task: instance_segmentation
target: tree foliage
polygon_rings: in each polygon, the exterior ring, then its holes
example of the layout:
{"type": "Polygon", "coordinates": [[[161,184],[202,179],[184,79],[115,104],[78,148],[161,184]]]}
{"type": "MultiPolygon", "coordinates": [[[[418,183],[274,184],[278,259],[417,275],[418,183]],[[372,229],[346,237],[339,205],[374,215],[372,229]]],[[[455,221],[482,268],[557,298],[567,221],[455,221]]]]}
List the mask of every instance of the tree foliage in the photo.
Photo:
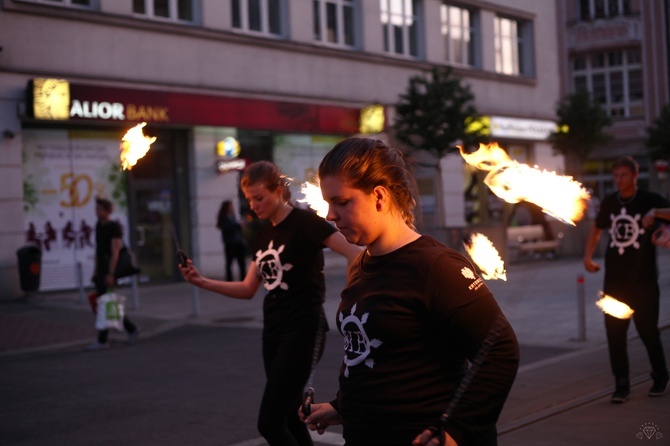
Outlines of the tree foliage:
{"type": "Polygon", "coordinates": [[[667,104],[663,109],[659,117],[654,120],[651,126],[647,128],[647,132],[648,136],[645,142],[649,154],[652,160],[661,159],[670,159],[670,104],[667,104]]]}
{"type": "Polygon", "coordinates": [[[408,87],[405,93],[401,95],[395,108],[396,118],[393,126],[396,132],[396,137],[405,144],[416,149],[431,151],[439,160],[448,153],[455,150],[454,143],[460,140],[467,146],[484,138],[477,132],[471,133],[466,131],[468,124],[477,113],[474,103],[474,97],[468,85],[463,84],[461,78],[454,74],[451,67],[434,67],[433,69],[410,78],[408,87]]]}
{"type": "Polygon", "coordinates": [[[565,156],[568,166],[568,170],[579,170],[574,173],[581,173],[581,166],[588,158],[595,148],[610,141],[613,137],[602,130],[612,124],[612,120],[598,102],[594,100],[588,92],[581,92],[568,95],[558,103],[556,108],[557,120],[557,130],[551,133],[548,139],[555,151],[565,156]]]}

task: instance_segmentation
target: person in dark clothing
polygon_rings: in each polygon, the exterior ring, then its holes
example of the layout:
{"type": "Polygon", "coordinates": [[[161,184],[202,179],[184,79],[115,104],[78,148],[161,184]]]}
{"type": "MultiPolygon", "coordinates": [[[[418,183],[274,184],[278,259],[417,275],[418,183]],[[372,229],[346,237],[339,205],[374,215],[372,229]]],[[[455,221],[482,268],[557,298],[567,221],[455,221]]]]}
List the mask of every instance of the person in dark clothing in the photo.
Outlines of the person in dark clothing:
{"type": "MultiPolygon", "coordinates": [[[[116,221],[109,219],[114,207],[110,201],[99,197],[96,201],[96,215],[98,219],[95,229],[95,267],[92,279],[99,297],[114,288],[116,281],[114,273],[116,269],[120,251],[123,246],[121,225],[116,221]]],[[[98,330],[98,340],[87,347],[87,350],[100,350],[108,347],[108,330],[98,330]]],[[[135,341],[140,332],[128,318],[124,316],[123,325],[128,334],[128,342],[135,341]]]]}
{"type": "Polygon", "coordinates": [[[263,305],[264,321],[262,339],[263,358],[266,376],[266,382],[258,418],[258,430],[270,446],[308,446],[313,444],[307,428],[299,420],[294,408],[300,405],[304,387],[310,374],[318,330],[325,330],[325,319],[323,307],[325,288],[323,248],[327,247],[351,260],[361,249],[349,244],[332,225],[312,212],[289,205],[290,193],[285,177],[274,164],[266,161],[259,161],[248,165],[241,180],[241,187],[251,209],[259,219],[267,219],[271,223],[260,228],[255,244],[254,255],[244,281],[226,282],[202,277],[189,259],[187,266],[181,268],[182,277],[194,285],[232,298],[252,299],[262,282],[267,293],[263,305]]]}
{"type": "Polygon", "coordinates": [[[234,262],[238,264],[240,281],[246,276],[246,245],[242,233],[242,226],[236,218],[232,203],[229,199],[222,203],[217,216],[217,227],[221,232],[225,256],[226,281],[233,281],[232,267],[234,262]]]}
{"type": "Polygon", "coordinates": [[[403,154],[380,140],[354,137],[338,143],[323,159],[318,172],[323,196],[329,205],[328,220],[334,222],[347,241],[367,248],[352,262],[337,314],[337,326],[344,339],[344,358],[340,372],[338,397],[329,403],[311,404],[311,415],[298,414],[310,429],[322,434],[329,425],[342,424],[346,446],[397,446],[439,444],[439,432],[428,427],[440,426],[440,417],[455,399],[448,420],[441,425],[444,431],[442,440],[448,445],[497,445],[496,422],[516,376],[519,362],[519,346],[514,332],[476,268],[461,254],[430,237],[417,234],[414,225],[414,209],[418,201],[416,183],[403,154]],[[456,393],[469,367],[485,344],[490,349],[463,393],[456,393]]]}
{"type": "MultiPolygon", "coordinates": [[[[584,257],[585,270],[595,272],[601,268],[592,258],[603,230],[609,230],[609,240],[605,255],[604,293],[630,306],[634,311],[632,318],[636,328],[647,350],[652,369],[653,384],[648,396],[660,396],[666,392],[670,381],[658,326],[660,302],[656,249],[652,241],[655,208],[669,207],[670,202],[658,194],[638,189],[637,182],[639,171],[638,163],[631,157],[622,157],[615,161],[612,172],[614,181],[618,191],[605,197],[602,201],[596,219],[587,239],[584,257]]],[[[628,399],[630,392],[629,361],[627,351],[627,333],[631,319],[621,319],[605,314],[605,326],[608,343],[611,368],[615,379],[615,390],[611,397],[611,403],[623,403],[628,399]]]]}

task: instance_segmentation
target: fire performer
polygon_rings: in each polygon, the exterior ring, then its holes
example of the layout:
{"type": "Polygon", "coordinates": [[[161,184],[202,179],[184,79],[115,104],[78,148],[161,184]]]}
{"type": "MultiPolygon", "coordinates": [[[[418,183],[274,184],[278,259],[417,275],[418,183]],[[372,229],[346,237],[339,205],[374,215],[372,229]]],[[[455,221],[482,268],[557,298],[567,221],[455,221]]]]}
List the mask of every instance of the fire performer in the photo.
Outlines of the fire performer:
{"type": "Polygon", "coordinates": [[[337,326],[344,339],[344,359],[341,367],[338,397],[329,403],[312,404],[310,416],[299,415],[310,429],[322,434],[328,426],[342,424],[346,446],[376,446],[441,445],[435,426],[443,427],[442,441],[449,445],[497,445],[496,423],[518,370],[519,350],[515,334],[483,280],[465,257],[428,236],[416,233],[414,212],[418,199],[416,183],[402,152],[376,139],[353,137],[338,143],[321,162],[318,172],[323,196],[329,205],[327,219],[334,222],[347,241],[367,248],[352,263],[337,314],[337,326]],[[485,342],[491,343],[471,381],[457,392],[466,373],[468,361],[473,362],[485,342]],[[458,400],[442,424],[441,417],[449,403],[458,400]],[[495,322],[502,326],[493,338],[488,335],[495,322]]]}
{"type": "Polygon", "coordinates": [[[261,228],[255,243],[256,252],[244,280],[237,282],[225,282],[202,277],[189,259],[186,267],[181,267],[182,276],[193,285],[233,298],[242,299],[253,299],[262,281],[267,293],[263,304],[264,322],[262,341],[264,366],[267,380],[259,411],[258,430],[270,446],[304,446],[313,444],[307,428],[300,422],[294,409],[301,404],[302,392],[310,374],[315,349],[323,346],[315,346],[320,323],[324,323],[323,308],[325,289],[323,248],[328,247],[351,261],[361,249],[351,244],[329,223],[312,212],[293,207],[289,202],[290,194],[286,178],[272,162],[258,161],[248,166],[241,179],[241,187],[252,211],[261,219],[268,219],[270,224],[261,228]]]}
{"type": "MultiPolygon", "coordinates": [[[[637,184],[639,165],[631,156],[617,159],[613,166],[613,178],[617,191],[603,199],[599,210],[586,242],[584,264],[587,271],[596,272],[601,268],[592,258],[603,230],[609,230],[609,240],[605,255],[605,272],[603,292],[628,305],[634,310],[633,319],[637,330],[646,348],[651,363],[653,384],[648,396],[660,396],[667,392],[669,377],[658,325],[660,298],[656,251],[651,239],[655,208],[669,207],[670,202],[658,194],[638,189],[637,184]]],[[[629,364],[627,349],[627,333],[631,319],[621,319],[605,314],[605,326],[608,342],[610,362],[615,381],[615,390],[611,397],[611,403],[624,403],[630,395],[629,364]]]]}

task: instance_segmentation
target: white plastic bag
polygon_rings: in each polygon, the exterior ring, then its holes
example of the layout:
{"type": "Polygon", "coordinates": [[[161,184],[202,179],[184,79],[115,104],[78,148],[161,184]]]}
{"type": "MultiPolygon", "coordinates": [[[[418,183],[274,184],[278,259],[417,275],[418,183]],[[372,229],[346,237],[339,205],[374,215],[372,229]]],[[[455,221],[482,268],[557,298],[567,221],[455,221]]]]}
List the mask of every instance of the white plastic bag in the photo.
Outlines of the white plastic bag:
{"type": "Polygon", "coordinates": [[[123,329],[124,307],[125,297],[121,295],[111,292],[109,292],[98,297],[97,302],[97,314],[95,328],[99,330],[103,330],[113,328],[122,331],[123,329]]]}
{"type": "Polygon", "coordinates": [[[670,248],[670,225],[663,225],[656,230],[652,235],[652,243],[657,246],[661,247],[670,248]]]}

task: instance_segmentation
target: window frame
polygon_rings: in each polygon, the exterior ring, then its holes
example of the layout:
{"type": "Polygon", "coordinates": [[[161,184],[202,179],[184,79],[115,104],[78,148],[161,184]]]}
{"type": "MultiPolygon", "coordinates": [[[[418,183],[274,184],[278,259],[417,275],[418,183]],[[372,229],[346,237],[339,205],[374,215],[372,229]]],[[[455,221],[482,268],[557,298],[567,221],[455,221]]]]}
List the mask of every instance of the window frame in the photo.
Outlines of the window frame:
{"type": "Polygon", "coordinates": [[[423,18],[423,5],[422,0],[401,0],[399,4],[402,5],[401,17],[402,25],[398,27],[396,25],[391,26],[394,17],[398,17],[398,14],[392,11],[391,7],[393,0],[380,0],[380,22],[382,26],[383,50],[385,54],[400,57],[419,59],[424,56],[422,35],[424,27],[423,18]],[[402,51],[398,51],[394,32],[397,28],[401,31],[402,45],[402,51]],[[411,15],[406,13],[406,8],[407,2],[411,2],[412,10],[411,15]],[[415,54],[412,54],[412,43],[414,43],[415,49],[415,54]],[[405,23],[409,19],[413,23],[409,26],[405,23]],[[386,23],[383,21],[386,14],[386,23]]]}
{"type": "Polygon", "coordinates": [[[644,85],[643,81],[644,67],[641,60],[642,54],[641,47],[624,49],[576,55],[570,61],[571,88],[573,92],[586,91],[599,101],[604,110],[614,119],[633,118],[644,116],[644,85]],[[615,101],[613,84],[613,80],[620,80],[617,86],[623,98],[619,101],[615,101]],[[621,56],[621,63],[614,63],[613,56],[621,56]],[[639,83],[639,88],[633,88],[635,82],[639,83]],[[577,69],[577,62],[581,64],[577,69]],[[593,62],[597,59],[598,63],[593,62]]]}
{"type": "Polygon", "coordinates": [[[40,4],[60,7],[64,7],[76,9],[87,10],[99,10],[99,0],[87,0],[89,5],[81,5],[72,2],[75,0],[14,0],[14,1],[26,3],[40,4]]]}
{"type": "Polygon", "coordinates": [[[155,0],[138,0],[143,2],[145,12],[136,12],[134,2],[133,0],[132,9],[133,16],[147,19],[184,24],[197,24],[199,15],[199,4],[197,0],[168,0],[168,17],[160,16],[155,14],[155,0]],[[191,20],[179,18],[179,1],[186,1],[190,3],[191,9],[191,20]]]}
{"type": "Polygon", "coordinates": [[[314,41],[320,44],[344,48],[358,48],[360,39],[359,36],[360,4],[360,0],[313,0],[313,19],[314,41]],[[328,4],[334,4],[336,9],[336,34],[334,43],[328,37],[328,33],[329,29],[327,8],[328,4]],[[351,23],[352,43],[347,43],[347,37],[345,19],[346,15],[344,10],[351,7],[352,15],[351,23]]]}
{"type": "Polygon", "coordinates": [[[587,21],[611,18],[625,16],[632,14],[631,5],[631,0],[577,0],[577,8],[579,20],[587,21]],[[613,9],[613,5],[616,5],[616,9],[613,9]]]}
{"type": "Polygon", "coordinates": [[[495,72],[499,74],[520,77],[535,77],[535,71],[534,25],[531,20],[499,14],[494,17],[494,42],[495,64],[495,72]],[[515,25],[515,34],[507,36],[502,35],[501,29],[507,21],[508,22],[515,25]],[[512,70],[508,70],[504,63],[506,56],[506,48],[511,55],[512,59],[512,70]]]}
{"type": "Polygon", "coordinates": [[[278,19],[279,32],[275,33],[271,31],[272,23],[271,10],[269,2],[273,0],[258,0],[260,4],[260,8],[261,30],[250,29],[249,2],[253,0],[231,0],[231,17],[233,30],[244,33],[259,35],[266,37],[279,38],[285,38],[287,30],[286,7],[286,0],[277,0],[278,4],[279,15],[278,19]],[[240,26],[235,25],[235,16],[234,11],[236,2],[239,4],[240,26]]]}
{"type": "Polygon", "coordinates": [[[440,10],[441,32],[445,46],[445,61],[450,64],[467,67],[477,68],[481,66],[480,55],[481,30],[480,11],[474,8],[455,4],[447,0],[444,0],[440,6],[440,10]],[[460,49],[461,61],[455,60],[455,52],[453,46],[455,39],[450,38],[451,24],[451,14],[454,10],[458,10],[461,16],[460,25],[458,28],[461,34],[467,34],[462,30],[466,29],[469,40],[469,45],[465,44],[465,39],[461,39],[460,49]],[[463,13],[467,12],[469,25],[463,27],[463,13]]]}

